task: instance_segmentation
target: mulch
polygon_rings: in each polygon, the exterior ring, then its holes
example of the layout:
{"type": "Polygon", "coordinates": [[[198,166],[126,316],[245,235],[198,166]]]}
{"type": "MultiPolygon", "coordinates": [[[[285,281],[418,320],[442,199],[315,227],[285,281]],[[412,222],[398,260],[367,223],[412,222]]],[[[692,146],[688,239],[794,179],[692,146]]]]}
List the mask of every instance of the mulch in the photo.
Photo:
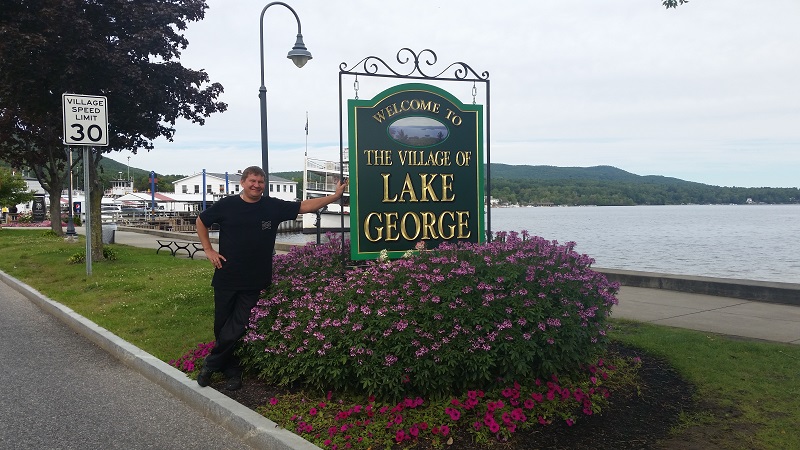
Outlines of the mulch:
{"type": "MultiPolygon", "coordinates": [[[[457,433],[454,443],[449,448],[461,450],[514,450],[547,449],[591,450],[604,449],[622,450],[631,449],[656,449],[661,450],[715,448],[701,433],[690,433],[684,438],[672,436],[669,431],[678,423],[681,412],[691,412],[699,409],[693,399],[694,387],[683,379],[665,360],[648,354],[641,350],[614,342],[608,350],[626,357],[640,357],[642,361],[638,390],[612,393],[609,406],[600,414],[582,417],[572,426],[560,423],[516,433],[513,439],[507,442],[498,442],[489,447],[479,445],[471,441],[469,433],[457,433]]],[[[284,391],[280,388],[272,386],[255,379],[247,379],[243,388],[233,392],[223,389],[224,382],[215,382],[212,386],[231,398],[252,409],[265,404],[272,397],[284,391]]]]}

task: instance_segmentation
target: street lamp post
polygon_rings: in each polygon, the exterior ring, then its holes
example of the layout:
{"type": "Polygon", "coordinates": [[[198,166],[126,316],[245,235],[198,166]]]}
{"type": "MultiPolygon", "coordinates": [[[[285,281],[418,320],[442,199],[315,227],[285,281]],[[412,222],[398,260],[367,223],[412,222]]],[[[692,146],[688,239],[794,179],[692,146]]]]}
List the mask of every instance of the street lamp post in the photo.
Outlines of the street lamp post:
{"type": "Polygon", "coordinates": [[[262,162],[262,167],[267,177],[266,181],[267,187],[264,191],[264,196],[269,196],[268,141],[266,90],[264,78],[264,15],[267,9],[274,5],[282,5],[291,11],[295,17],[297,22],[297,30],[296,42],[293,48],[288,52],[287,58],[291,59],[298,68],[302,68],[312,57],[311,53],[306,48],[302,37],[300,20],[295,10],[283,2],[271,2],[265,6],[262,10],[260,18],[260,51],[261,73],[261,84],[259,91],[261,122],[262,162]]]}

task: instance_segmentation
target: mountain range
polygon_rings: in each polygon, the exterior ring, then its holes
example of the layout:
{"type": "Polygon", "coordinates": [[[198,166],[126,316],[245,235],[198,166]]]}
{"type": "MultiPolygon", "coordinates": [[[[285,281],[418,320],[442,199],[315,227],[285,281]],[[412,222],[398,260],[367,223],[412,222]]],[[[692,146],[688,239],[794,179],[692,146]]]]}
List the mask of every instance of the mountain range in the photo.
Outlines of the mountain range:
{"type": "MultiPolygon", "coordinates": [[[[657,175],[637,175],[612,166],[574,167],[515,165],[492,163],[488,172],[491,176],[491,196],[503,203],[520,204],[595,205],[689,204],[800,203],[800,191],[796,188],[744,188],[715,186],[657,175]]],[[[104,179],[116,178],[119,173],[127,174],[130,169],[130,176],[135,180],[146,180],[149,176],[149,171],[127,166],[107,157],[101,161],[104,179]]],[[[302,171],[272,172],[272,175],[297,181],[302,181],[302,171]]],[[[157,175],[160,181],[174,180],[190,174],[157,175]]]]}

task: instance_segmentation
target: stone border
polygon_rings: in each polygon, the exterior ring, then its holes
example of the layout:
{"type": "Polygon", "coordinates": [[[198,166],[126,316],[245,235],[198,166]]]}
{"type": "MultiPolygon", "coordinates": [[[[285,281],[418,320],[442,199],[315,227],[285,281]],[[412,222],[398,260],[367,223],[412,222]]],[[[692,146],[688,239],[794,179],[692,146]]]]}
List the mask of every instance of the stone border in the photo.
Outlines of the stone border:
{"type": "Polygon", "coordinates": [[[222,426],[247,445],[257,449],[274,450],[321,450],[320,448],[288,430],[281,428],[275,423],[212,388],[202,388],[182,372],[129,343],[65,306],[46,297],[34,289],[0,270],[0,280],[27,298],[45,312],[62,321],[74,331],[83,336],[126,365],[160,386],[205,416],[222,426]]]}
{"type": "Polygon", "coordinates": [[[603,273],[609,280],[618,282],[624,286],[669,290],[697,294],[735,298],[771,303],[786,304],[794,306],[800,306],[800,284],[794,283],[786,283],[693,276],[678,275],[613,269],[593,268],[598,272],[603,273]]]}

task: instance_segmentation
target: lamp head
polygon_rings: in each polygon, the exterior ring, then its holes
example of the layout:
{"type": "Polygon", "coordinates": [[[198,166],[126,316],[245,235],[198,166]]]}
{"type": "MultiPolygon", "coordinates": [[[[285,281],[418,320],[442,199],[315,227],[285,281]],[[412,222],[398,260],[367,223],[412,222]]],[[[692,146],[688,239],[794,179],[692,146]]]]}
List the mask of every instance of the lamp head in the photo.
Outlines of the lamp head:
{"type": "Polygon", "coordinates": [[[302,34],[298,33],[296,42],[292,50],[288,53],[287,58],[291,59],[298,68],[302,68],[312,57],[311,53],[307,49],[303,41],[302,34]]]}

